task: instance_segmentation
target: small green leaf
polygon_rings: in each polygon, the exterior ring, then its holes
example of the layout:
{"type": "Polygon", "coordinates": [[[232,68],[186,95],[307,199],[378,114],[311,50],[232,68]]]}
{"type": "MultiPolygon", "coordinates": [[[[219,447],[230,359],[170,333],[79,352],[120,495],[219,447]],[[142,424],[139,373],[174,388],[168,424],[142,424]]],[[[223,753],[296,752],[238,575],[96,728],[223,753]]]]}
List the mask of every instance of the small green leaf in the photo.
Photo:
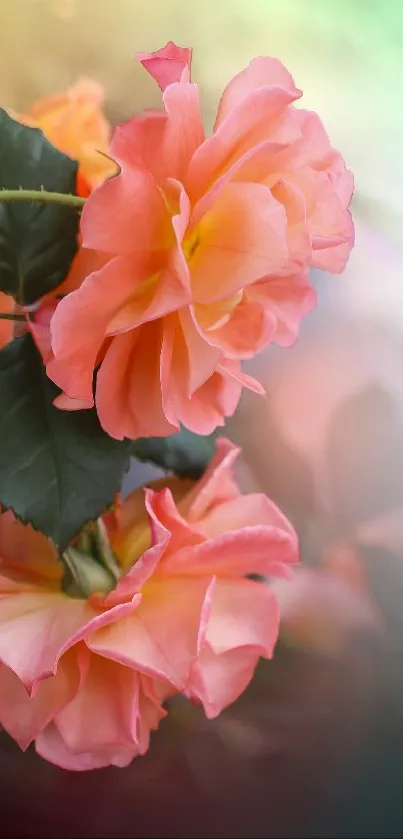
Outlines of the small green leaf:
{"type": "Polygon", "coordinates": [[[207,436],[200,436],[184,428],[179,433],[165,438],[141,438],[131,443],[131,454],[139,460],[152,462],[163,469],[173,472],[179,476],[197,479],[201,476],[212,457],[215,449],[215,434],[207,436]]]}
{"type": "MultiPolygon", "coordinates": [[[[11,295],[21,304],[30,304],[59,285],[65,278],[76,250],[79,213],[70,207],[29,201],[25,202],[0,202],[0,290],[11,295]]],[[[4,110],[0,109],[0,189],[43,189],[54,192],[75,193],[77,163],[53,147],[45,138],[40,130],[25,126],[10,118],[4,110]]]]}
{"type": "Polygon", "coordinates": [[[50,536],[62,552],[86,521],[94,519],[113,501],[129,459],[129,441],[119,442],[109,437],[101,428],[95,410],[75,411],[62,411],[52,404],[59,391],[47,377],[40,356],[29,334],[16,339],[0,351],[0,503],[13,510],[17,517],[50,536]]]}

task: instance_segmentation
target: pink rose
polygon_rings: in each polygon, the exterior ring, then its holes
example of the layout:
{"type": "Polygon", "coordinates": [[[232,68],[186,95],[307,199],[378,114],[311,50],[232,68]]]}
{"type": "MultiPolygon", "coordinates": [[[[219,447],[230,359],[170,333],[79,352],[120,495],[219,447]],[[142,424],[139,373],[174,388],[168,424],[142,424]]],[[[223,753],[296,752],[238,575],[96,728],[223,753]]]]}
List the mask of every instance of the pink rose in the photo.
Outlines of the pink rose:
{"type": "MultiPolygon", "coordinates": [[[[78,566],[89,587],[86,595],[70,596],[61,589],[61,570],[47,538],[14,520],[11,512],[0,514],[0,722],[23,749],[34,740],[40,755],[66,769],[84,770],[109,765],[123,766],[148,749],[150,733],[166,713],[162,702],[178,691],[203,704],[207,716],[214,716],[239,696],[251,679],[259,657],[271,658],[279,627],[277,602],[269,586],[245,578],[252,573],[285,577],[297,559],[297,540],[293,529],[281,512],[263,494],[241,496],[230,471],[238,452],[227,440],[221,440],[212,463],[198,484],[173,478],[165,489],[136,492],[102,521],[117,560],[120,577],[114,587],[105,567],[82,555],[78,566]]],[[[70,561],[77,556],[78,544],[69,550],[70,561]]]]}
{"type": "Polygon", "coordinates": [[[98,367],[95,402],[102,426],[115,438],[170,434],[181,424],[201,434],[209,433],[235,411],[243,386],[262,392],[259,384],[241,372],[240,361],[253,356],[271,341],[286,347],[296,340],[301,319],[316,301],[307,277],[311,265],[338,273],[343,270],[354,240],[353,224],[348,209],[354,183],[338,152],[333,149],[317,114],[293,107],[300,94],[287,70],[274,58],[257,58],[231,81],[223,93],[212,136],[205,137],[201,117],[198,86],[189,82],[191,51],[169,44],[161,50],[138,57],[163,90],[164,109],[137,116],[116,130],[109,151],[119,165],[121,174],[106,181],[90,195],[82,215],[82,285],[60,301],[51,323],[53,356],[47,365],[48,374],[72,400],[93,405],[93,372],[98,367]]]}

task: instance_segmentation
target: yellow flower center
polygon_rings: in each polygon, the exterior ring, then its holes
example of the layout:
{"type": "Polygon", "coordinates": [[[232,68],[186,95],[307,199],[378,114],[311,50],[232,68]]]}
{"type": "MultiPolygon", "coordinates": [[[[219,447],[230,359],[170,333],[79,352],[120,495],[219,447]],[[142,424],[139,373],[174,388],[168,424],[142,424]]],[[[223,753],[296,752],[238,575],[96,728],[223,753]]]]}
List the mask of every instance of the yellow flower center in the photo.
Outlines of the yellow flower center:
{"type": "Polygon", "coordinates": [[[119,565],[123,573],[127,572],[141,557],[151,546],[151,528],[147,521],[142,521],[130,529],[128,533],[122,537],[118,537],[114,544],[114,549],[119,562],[119,565]]]}
{"type": "Polygon", "coordinates": [[[183,241],[182,245],[182,249],[186,260],[189,263],[199,245],[200,241],[199,233],[196,229],[187,239],[183,241]]]}
{"type": "Polygon", "coordinates": [[[227,323],[236,308],[243,299],[243,289],[233,295],[210,304],[195,304],[194,308],[197,320],[202,328],[207,331],[213,331],[221,327],[227,323]]]}

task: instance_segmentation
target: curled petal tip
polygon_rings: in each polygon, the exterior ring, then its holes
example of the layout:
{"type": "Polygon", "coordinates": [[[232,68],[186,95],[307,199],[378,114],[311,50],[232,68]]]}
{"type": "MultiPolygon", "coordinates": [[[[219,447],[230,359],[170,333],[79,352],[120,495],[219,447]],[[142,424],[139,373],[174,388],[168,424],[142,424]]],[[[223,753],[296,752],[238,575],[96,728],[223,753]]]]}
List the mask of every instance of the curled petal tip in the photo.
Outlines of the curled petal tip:
{"type": "Polygon", "coordinates": [[[190,81],[190,69],[192,53],[192,48],[178,47],[174,42],[170,41],[162,48],[153,52],[136,52],[136,58],[157,82],[163,92],[167,86],[176,82],[186,82],[190,81]]]}

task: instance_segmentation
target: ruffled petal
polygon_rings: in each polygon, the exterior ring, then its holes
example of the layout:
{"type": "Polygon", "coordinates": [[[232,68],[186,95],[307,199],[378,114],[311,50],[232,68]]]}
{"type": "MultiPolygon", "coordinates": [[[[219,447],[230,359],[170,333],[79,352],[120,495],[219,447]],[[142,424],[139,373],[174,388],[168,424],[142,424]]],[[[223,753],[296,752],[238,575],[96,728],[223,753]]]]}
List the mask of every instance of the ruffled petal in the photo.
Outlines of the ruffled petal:
{"type": "Polygon", "coordinates": [[[222,325],[209,325],[207,319],[214,316],[214,304],[209,306],[195,305],[195,313],[203,330],[207,342],[221,351],[229,359],[247,359],[253,357],[272,341],[276,330],[276,316],[259,302],[244,296],[242,300],[237,304],[233,312],[228,316],[228,320],[222,325]]]}
{"type": "Polygon", "coordinates": [[[197,303],[207,304],[226,297],[267,275],[281,270],[287,261],[286,230],[286,217],[283,206],[274,199],[265,185],[244,183],[240,184],[227,184],[221,191],[214,204],[198,225],[194,234],[197,238],[195,249],[188,261],[194,298],[197,303]]]}
{"type": "Polygon", "coordinates": [[[123,176],[127,175],[127,188],[132,172],[136,172],[146,201],[146,190],[151,188],[144,179],[144,173],[148,172],[153,189],[158,185],[161,197],[164,194],[166,206],[170,206],[166,194],[166,179],[171,178],[183,179],[187,171],[189,163],[194,153],[204,139],[204,131],[201,115],[199,91],[196,85],[184,83],[173,83],[165,90],[164,98],[165,111],[157,111],[147,112],[128,121],[116,129],[111,144],[111,152],[121,167],[123,176]]]}
{"type": "Polygon", "coordinates": [[[261,304],[267,313],[274,321],[274,326],[271,340],[282,347],[289,347],[293,345],[299,336],[300,325],[303,318],[316,306],[317,298],[316,292],[312,286],[307,273],[303,272],[296,275],[271,277],[256,284],[247,291],[248,298],[261,304]]]}
{"type": "Polygon", "coordinates": [[[167,186],[170,201],[173,206],[172,226],[174,235],[174,241],[161,267],[157,267],[155,273],[137,286],[127,301],[112,317],[107,326],[107,334],[111,335],[130,330],[141,324],[158,318],[187,304],[191,301],[190,279],[188,267],[182,251],[181,244],[189,219],[190,213],[189,201],[185,192],[179,182],[171,178],[167,186]]]}
{"type": "Polygon", "coordinates": [[[0,723],[18,743],[21,749],[25,749],[65,705],[72,700],[79,686],[79,672],[75,659],[67,654],[62,659],[56,674],[42,681],[39,685],[34,695],[30,697],[21,681],[12,670],[4,666],[0,666],[0,723]]]}
{"type": "Polygon", "coordinates": [[[301,132],[301,139],[289,151],[289,159],[292,159],[292,168],[299,168],[306,166],[322,171],[326,171],[330,178],[344,210],[348,207],[353,193],[354,181],[352,173],[347,170],[340,154],[331,147],[328,135],[319,117],[316,113],[301,109],[297,109],[295,116],[299,123],[301,132]]]}
{"type": "MultiPolygon", "coordinates": [[[[214,575],[229,577],[237,577],[253,573],[268,576],[290,576],[290,567],[298,561],[298,544],[296,535],[289,524],[287,527],[274,519],[273,524],[246,524],[242,514],[242,504],[248,498],[243,496],[239,499],[228,503],[228,507],[223,509],[223,526],[230,529],[220,533],[219,514],[204,519],[207,540],[199,545],[186,548],[166,557],[158,572],[165,576],[182,574],[187,576],[214,575]],[[233,515],[240,514],[241,529],[235,529],[233,515]]],[[[252,495],[253,500],[246,505],[246,512],[259,504],[264,507],[264,498],[270,508],[271,502],[262,495],[259,503],[252,495]]]]}
{"type": "Polygon", "coordinates": [[[152,512],[154,517],[158,522],[170,536],[168,547],[168,552],[174,552],[186,546],[198,545],[204,540],[187,522],[180,513],[176,505],[171,492],[167,487],[157,492],[150,489],[146,490],[147,506],[152,512]]]}
{"type": "Polygon", "coordinates": [[[52,722],[37,737],[35,742],[36,752],[44,759],[63,769],[71,771],[87,771],[113,765],[121,767],[127,766],[138,754],[138,749],[134,746],[130,748],[116,748],[101,750],[96,753],[92,752],[76,754],[70,752],[56,725],[52,722]]]}
{"type": "MultiPolygon", "coordinates": [[[[245,381],[241,380],[233,369],[222,360],[218,368],[209,379],[194,392],[189,399],[186,388],[186,379],[181,380],[176,378],[169,381],[169,376],[162,376],[164,412],[171,422],[179,422],[196,433],[204,435],[212,433],[216,428],[225,424],[225,418],[233,414],[238,404],[245,381]]],[[[164,334],[164,340],[161,359],[161,365],[165,362],[166,343],[164,334]]]]}
{"type": "Polygon", "coordinates": [[[271,658],[278,635],[279,623],[279,612],[275,597],[267,586],[248,580],[227,580],[217,582],[214,593],[210,617],[206,634],[206,642],[200,656],[193,669],[186,691],[187,695],[202,702],[207,717],[211,718],[216,716],[239,696],[247,686],[251,679],[260,656],[271,658]]]}
{"type": "Polygon", "coordinates": [[[163,197],[150,172],[141,166],[119,161],[122,172],[104,183],[89,196],[82,212],[81,223],[82,243],[85,248],[93,249],[103,253],[125,255],[136,252],[158,251],[170,246],[172,235],[169,214],[163,197]]]}
{"type": "Polygon", "coordinates": [[[68,295],[60,301],[51,321],[52,348],[54,356],[47,365],[47,374],[69,396],[74,399],[92,400],[93,391],[93,373],[106,336],[109,322],[131,297],[135,289],[140,289],[147,278],[147,267],[129,257],[116,257],[100,270],[89,275],[80,288],[68,295]]]}
{"type": "Polygon", "coordinates": [[[207,538],[216,537],[223,533],[236,531],[241,532],[243,527],[255,527],[264,526],[271,529],[277,528],[280,534],[288,535],[290,546],[296,548],[297,541],[295,532],[287,518],[277,506],[264,493],[252,493],[245,496],[238,493],[234,495],[207,509],[200,523],[204,534],[207,538]]]}
{"type": "Polygon", "coordinates": [[[275,596],[267,584],[244,579],[234,580],[218,580],[216,583],[206,635],[206,640],[211,649],[218,655],[240,647],[254,647],[256,653],[267,658],[271,658],[278,635],[279,625],[279,610],[275,596]]]}
{"type": "Polygon", "coordinates": [[[224,502],[239,497],[240,493],[232,473],[232,468],[240,453],[240,449],[226,438],[219,438],[216,442],[216,450],[202,477],[188,493],[180,501],[178,505],[179,510],[185,515],[188,521],[197,523],[203,519],[209,512],[215,508],[219,509],[224,502]]]}
{"type": "Polygon", "coordinates": [[[344,268],[354,242],[354,228],[351,215],[343,206],[326,172],[306,168],[287,173],[287,179],[301,191],[305,198],[306,210],[306,225],[311,238],[313,252],[311,265],[334,273],[340,273],[344,268]]]}
{"type": "MultiPolygon", "coordinates": [[[[293,143],[300,135],[300,129],[289,106],[300,94],[293,92],[285,87],[273,85],[254,89],[240,101],[236,108],[232,109],[220,122],[213,135],[207,138],[196,151],[190,164],[185,186],[193,202],[199,199],[213,183],[246,155],[250,154],[250,150],[268,141],[272,143],[293,143]]],[[[268,159],[270,159],[270,147],[268,147],[268,159]]]]}
{"type": "Polygon", "coordinates": [[[88,654],[89,662],[85,669],[80,689],[72,700],[57,716],[57,726],[62,738],[71,754],[92,753],[119,750],[123,748],[140,748],[137,739],[137,719],[139,712],[139,677],[136,672],[99,656],[88,654]]]}
{"type": "Polygon", "coordinates": [[[143,590],[143,599],[139,608],[128,620],[123,619],[94,633],[87,643],[92,651],[139,671],[154,678],[163,680],[182,690],[188,677],[190,669],[198,655],[200,643],[199,639],[211,602],[210,586],[211,577],[195,579],[190,585],[188,580],[179,578],[165,579],[161,581],[150,581],[143,590]]]}
{"type": "Polygon", "coordinates": [[[50,676],[56,672],[58,658],[69,645],[73,636],[87,625],[94,616],[94,612],[86,600],[75,600],[60,592],[39,591],[23,592],[1,599],[0,618],[0,660],[12,670],[21,680],[28,691],[32,690],[34,683],[50,676]],[[29,639],[29,655],[27,655],[27,639],[29,639]]]}
{"type": "Polygon", "coordinates": [[[45,535],[35,530],[29,525],[23,525],[10,510],[0,514],[0,576],[0,596],[4,589],[5,575],[15,577],[15,573],[19,572],[18,582],[25,581],[28,585],[45,586],[53,581],[59,583],[61,576],[61,570],[56,553],[50,542],[45,535]]]}
{"type": "Polygon", "coordinates": [[[151,110],[130,119],[118,126],[114,132],[111,143],[111,153],[124,171],[126,167],[143,172],[148,172],[153,183],[152,190],[155,184],[162,186],[166,178],[172,174],[166,167],[166,160],[161,158],[160,152],[163,145],[166,132],[168,128],[168,118],[165,112],[161,110],[151,110]]]}
{"type": "Polygon", "coordinates": [[[176,405],[178,401],[188,401],[197,389],[203,385],[215,371],[222,355],[221,349],[210,345],[204,339],[191,310],[182,308],[178,313],[165,318],[163,328],[163,339],[161,351],[160,368],[162,397],[165,414],[171,422],[175,422],[176,412],[176,405]]]}
{"type": "Polygon", "coordinates": [[[139,556],[135,538],[133,543],[128,533],[124,542],[117,545],[122,557],[121,566],[126,572],[119,580],[114,590],[109,593],[103,602],[104,607],[110,607],[125,600],[131,600],[134,594],[142,589],[154,575],[164,555],[171,538],[171,534],[156,517],[148,496],[146,499],[147,509],[152,525],[153,543],[152,547],[148,548],[139,556]]]}
{"type": "Polygon", "coordinates": [[[235,383],[242,388],[245,388],[259,395],[264,395],[265,393],[264,387],[255,379],[243,371],[236,360],[230,359],[223,359],[220,364],[220,372],[235,383]]]}
{"type": "Polygon", "coordinates": [[[253,649],[243,647],[238,649],[233,649],[221,655],[217,655],[206,645],[201,652],[198,662],[194,669],[185,694],[191,699],[201,703],[207,718],[212,719],[219,715],[223,709],[234,702],[243,692],[251,681],[258,662],[259,654],[253,649]]]}
{"type": "Polygon", "coordinates": [[[179,81],[186,82],[190,80],[190,69],[192,54],[192,49],[179,47],[174,42],[170,41],[162,48],[153,52],[136,52],[136,58],[156,81],[163,92],[167,86],[179,81]]]}
{"type": "Polygon", "coordinates": [[[96,405],[101,424],[105,431],[116,439],[128,438],[133,439],[144,436],[165,436],[179,430],[176,420],[166,416],[166,412],[163,408],[160,379],[161,336],[159,322],[155,321],[141,327],[134,332],[123,333],[115,337],[108,349],[97,376],[96,397],[96,405]],[[147,398],[143,399],[146,392],[147,398]]]}
{"type": "Polygon", "coordinates": [[[197,85],[177,83],[169,86],[165,91],[163,98],[168,119],[163,139],[163,144],[160,151],[167,166],[169,165],[170,175],[181,180],[185,179],[189,164],[195,152],[205,139],[201,114],[199,90],[197,85]]]}
{"type": "Polygon", "coordinates": [[[214,127],[215,131],[226,117],[234,110],[249,96],[252,91],[262,88],[274,87],[283,89],[289,93],[290,102],[298,98],[303,94],[295,86],[294,81],[291,75],[279,60],[269,57],[259,57],[252,60],[249,65],[235,76],[226,87],[221,98],[214,127]]]}
{"type": "Polygon", "coordinates": [[[283,270],[283,274],[290,275],[306,270],[310,265],[312,258],[312,249],[311,238],[307,226],[307,220],[306,203],[304,195],[297,185],[284,178],[278,180],[271,190],[274,197],[283,205],[287,218],[287,236],[288,256],[286,265],[283,270]]]}

